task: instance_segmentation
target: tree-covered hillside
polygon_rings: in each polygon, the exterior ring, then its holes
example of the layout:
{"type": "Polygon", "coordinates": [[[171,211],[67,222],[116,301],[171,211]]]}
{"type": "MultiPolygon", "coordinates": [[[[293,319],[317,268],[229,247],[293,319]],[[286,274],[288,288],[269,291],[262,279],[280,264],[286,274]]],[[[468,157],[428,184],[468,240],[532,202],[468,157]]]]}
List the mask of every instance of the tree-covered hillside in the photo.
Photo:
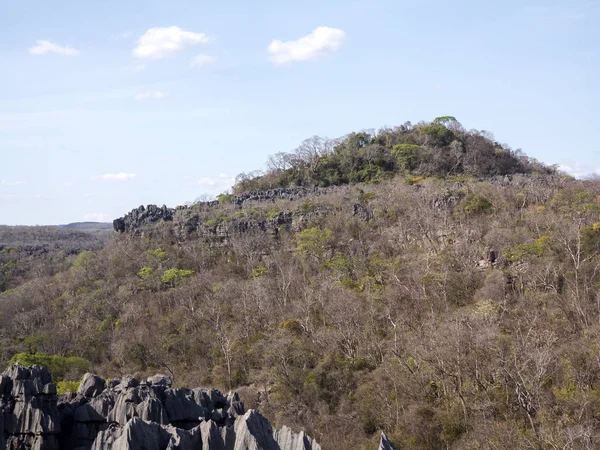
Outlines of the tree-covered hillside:
{"type": "Polygon", "coordinates": [[[421,122],[415,125],[408,122],[400,126],[373,131],[354,132],[342,138],[330,139],[315,136],[304,141],[297,149],[290,153],[279,152],[269,158],[265,172],[259,171],[239,175],[236,181],[235,192],[293,186],[318,186],[323,187],[346,184],[378,182],[398,174],[410,174],[414,176],[454,176],[463,174],[478,177],[486,177],[519,173],[551,173],[554,169],[543,165],[523,154],[495,141],[490,132],[473,130],[467,132],[453,116],[441,116],[430,122],[421,122]]]}
{"type": "Polygon", "coordinates": [[[600,182],[577,181],[507,149],[481,133],[463,131],[454,121],[440,120],[436,123],[389,130],[390,143],[374,143],[386,133],[369,134],[368,144],[352,147],[356,134],[319,156],[313,167],[304,163],[240,179],[234,195],[184,208],[141,208],[117,222],[120,230],[102,250],[82,253],[60,273],[40,276],[0,295],[0,361],[49,361],[59,367],[62,381],[77,380],[85,366],[107,376],[168,372],[178,385],[211,385],[239,391],[248,407],[256,407],[275,424],[303,428],[327,449],[374,449],[381,429],[402,449],[590,449],[600,446],[600,292],[600,182]],[[380,147],[391,168],[362,156],[380,147]],[[355,161],[332,171],[333,161],[355,161]],[[427,134],[428,127],[443,126],[453,137],[440,130],[427,134]],[[351,174],[378,173],[378,177],[352,178],[351,174]],[[267,184],[280,190],[249,192],[267,184]],[[339,173],[341,178],[322,178],[319,173],[339,173]]]}

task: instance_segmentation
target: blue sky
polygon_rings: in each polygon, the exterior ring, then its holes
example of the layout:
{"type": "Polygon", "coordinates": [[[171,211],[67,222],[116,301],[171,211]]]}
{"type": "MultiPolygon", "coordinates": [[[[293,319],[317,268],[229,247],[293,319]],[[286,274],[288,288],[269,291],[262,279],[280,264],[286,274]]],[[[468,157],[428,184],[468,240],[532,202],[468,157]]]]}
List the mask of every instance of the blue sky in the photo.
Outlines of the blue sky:
{"type": "Polygon", "coordinates": [[[313,135],[337,137],[352,131],[454,115],[467,129],[490,130],[498,140],[545,162],[560,164],[574,174],[591,173],[599,169],[596,108],[600,103],[600,1],[411,1],[394,0],[330,1],[207,1],[189,0],[153,1],[0,0],[0,224],[56,224],[87,220],[111,220],[138,206],[150,203],[176,205],[227,189],[236,174],[261,168],[270,153],[293,150],[302,140],[313,135]]]}

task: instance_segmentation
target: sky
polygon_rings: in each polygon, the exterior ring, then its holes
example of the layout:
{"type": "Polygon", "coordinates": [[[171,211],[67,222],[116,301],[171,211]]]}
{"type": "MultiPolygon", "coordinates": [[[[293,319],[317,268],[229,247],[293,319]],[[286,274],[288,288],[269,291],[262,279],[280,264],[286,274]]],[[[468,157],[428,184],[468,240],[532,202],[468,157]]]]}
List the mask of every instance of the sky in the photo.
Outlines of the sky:
{"type": "Polygon", "coordinates": [[[596,109],[600,101],[600,1],[505,0],[501,1],[335,0],[272,1],[128,0],[0,0],[0,224],[60,224],[81,221],[110,221],[143,204],[178,205],[227,190],[237,174],[263,168],[269,154],[295,149],[303,140],[314,135],[335,138],[350,132],[429,120],[442,115],[454,115],[467,129],[490,130],[497,140],[549,164],[557,164],[576,176],[600,172],[596,109]]]}

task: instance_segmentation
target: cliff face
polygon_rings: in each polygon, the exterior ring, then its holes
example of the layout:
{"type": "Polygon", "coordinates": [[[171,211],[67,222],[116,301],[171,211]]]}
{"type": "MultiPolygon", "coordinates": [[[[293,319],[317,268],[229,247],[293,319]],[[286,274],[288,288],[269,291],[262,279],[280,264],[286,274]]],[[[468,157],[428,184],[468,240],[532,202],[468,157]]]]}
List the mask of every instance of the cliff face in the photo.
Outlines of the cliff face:
{"type": "Polygon", "coordinates": [[[95,375],[86,374],[81,383],[78,392],[59,396],[47,368],[36,366],[29,368],[15,364],[0,376],[0,450],[30,449],[35,450],[124,450],[131,449],[160,450],[260,450],[321,450],[320,446],[303,432],[295,433],[288,428],[274,429],[266,419],[254,410],[246,411],[236,392],[225,395],[214,389],[198,389],[173,388],[167,376],[157,375],[141,382],[130,376],[107,381],[95,375]]]}

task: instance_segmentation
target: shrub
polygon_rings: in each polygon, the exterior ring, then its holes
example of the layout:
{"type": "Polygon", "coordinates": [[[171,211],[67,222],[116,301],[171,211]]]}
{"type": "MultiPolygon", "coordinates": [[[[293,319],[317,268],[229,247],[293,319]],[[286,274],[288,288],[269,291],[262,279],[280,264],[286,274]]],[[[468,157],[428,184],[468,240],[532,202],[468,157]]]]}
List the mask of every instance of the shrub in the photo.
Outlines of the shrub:
{"type": "Polygon", "coordinates": [[[463,210],[468,213],[482,213],[487,211],[491,209],[493,205],[490,201],[483,196],[479,194],[469,193],[463,201],[463,210]]]}
{"type": "Polygon", "coordinates": [[[307,256],[313,256],[319,259],[323,257],[333,237],[332,231],[328,229],[321,230],[315,226],[304,230],[296,236],[297,245],[296,250],[297,253],[307,256]]]}
{"type": "Polygon", "coordinates": [[[77,392],[80,384],[80,382],[76,381],[68,381],[64,380],[56,383],[57,392],[59,395],[64,394],[70,393],[77,392]]]}
{"type": "Polygon", "coordinates": [[[167,252],[161,249],[162,248],[158,248],[154,250],[151,249],[146,251],[145,254],[152,257],[156,258],[158,261],[162,261],[168,256],[167,252]]]}
{"type": "Polygon", "coordinates": [[[172,284],[180,282],[186,279],[193,274],[194,274],[194,270],[189,270],[173,268],[166,270],[160,280],[164,283],[172,283],[172,284]]]}
{"type": "Polygon", "coordinates": [[[234,195],[224,193],[217,196],[217,201],[218,199],[219,204],[223,204],[232,202],[234,198],[234,195]]]}
{"type": "Polygon", "coordinates": [[[512,249],[508,249],[505,253],[506,259],[511,262],[521,261],[528,257],[536,256],[538,257],[543,256],[548,246],[549,242],[549,236],[542,236],[532,243],[521,244],[515,245],[512,249]]]}
{"type": "Polygon", "coordinates": [[[153,270],[151,267],[145,266],[140,269],[137,274],[139,276],[142,278],[146,278],[152,274],[153,270]]]}
{"type": "Polygon", "coordinates": [[[76,270],[85,269],[96,257],[95,253],[91,251],[82,251],[77,257],[73,263],[72,267],[76,270]]]}
{"type": "Polygon", "coordinates": [[[253,269],[251,274],[252,278],[258,278],[262,277],[267,276],[269,272],[268,268],[263,265],[260,265],[253,269]]]}

